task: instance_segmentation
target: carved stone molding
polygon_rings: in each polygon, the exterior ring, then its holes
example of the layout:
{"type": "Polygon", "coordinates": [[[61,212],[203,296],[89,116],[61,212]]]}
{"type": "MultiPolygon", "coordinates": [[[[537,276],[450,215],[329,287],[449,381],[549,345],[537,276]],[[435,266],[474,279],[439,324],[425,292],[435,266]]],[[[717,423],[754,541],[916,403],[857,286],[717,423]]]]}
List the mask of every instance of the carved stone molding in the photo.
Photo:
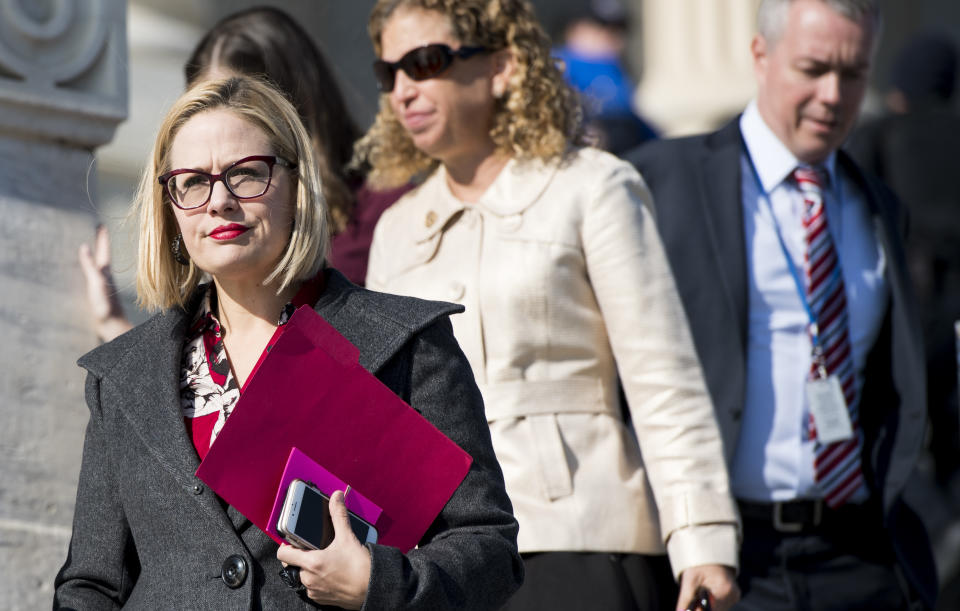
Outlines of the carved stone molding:
{"type": "Polygon", "coordinates": [[[0,131],[33,139],[53,140],[67,145],[91,149],[110,140],[116,125],[127,116],[127,78],[125,16],[126,6],[124,0],[0,0],[0,131]]]}
{"type": "Polygon", "coordinates": [[[127,109],[126,0],[0,0],[0,218],[0,337],[4,337],[0,359],[0,508],[0,609],[16,611],[49,607],[53,596],[53,577],[66,556],[84,427],[89,416],[83,401],[83,374],[75,359],[95,345],[83,296],[83,282],[76,256],[80,243],[92,238],[96,196],[93,149],[109,141],[127,109]]]}
{"type": "Polygon", "coordinates": [[[643,78],[639,84],[636,102],[639,109],[670,136],[709,130],[740,111],[755,92],[750,44],[755,28],[755,16],[760,0],[645,0],[642,4],[643,78]]]}

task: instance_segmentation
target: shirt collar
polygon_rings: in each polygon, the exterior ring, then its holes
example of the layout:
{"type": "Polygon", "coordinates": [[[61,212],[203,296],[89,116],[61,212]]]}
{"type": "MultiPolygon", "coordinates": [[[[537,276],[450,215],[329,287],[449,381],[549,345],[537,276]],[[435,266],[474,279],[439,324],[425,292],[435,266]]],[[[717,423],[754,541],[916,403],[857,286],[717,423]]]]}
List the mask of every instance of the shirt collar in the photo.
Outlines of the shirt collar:
{"type": "MultiPolygon", "coordinates": [[[[757,171],[764,191],[770,193],[788,178],[796,167],[802,164],[780,140],[767,124],[760,113],[755,98],[749,104],[740,118],[740,129],[744,139],[749,157],[757,171]]],[[[829,177],[830,184],[835,184],[836,152],[831,152],[822,165],[829,177]]]]}
{"type": "Polygon", "coordinates": [[[450,194],[449,189],[446,184],[446,172],[441,164],[418,189],[412,205],[413,211],[405,216],[409,225],[409,233],[417,243],[428,241],[441,232],[452,217],[464,209],[465,205],[450,194]]]}
{"type": "Polygon", "coordinates": [[[445,228],[449,220],[470,205],[475,205],[501,217],[520,214],[540,198],[560,166],[560,161],[520,160],[511,157],[475,204],[467,204],[457,198],[450,190],[445,169],[442,163],[418,189],[416,209],[409,215],[410,220],[409,233],[417,244],[432,239],[445,228]]]}
{"type": "Polygon", "coordinates": [[[220,326],[219,322],[212,312],[211,301],[212,297],[215,293],[214,283],[210,282],[203,288],[203,296],[190,327],[190,335],[195,335],[209,328],[214,334],[219,334],[220,330],[220,326]]]}
{"type": "Polygon", "coordinates": [[[480,198],[477,203],[498,216],[509,216],[521,213],[538,200],[546,189],[560,165],[556,160],[527,159],[521,160],[512,157],[505,165],[492,183],[480,198]]]}

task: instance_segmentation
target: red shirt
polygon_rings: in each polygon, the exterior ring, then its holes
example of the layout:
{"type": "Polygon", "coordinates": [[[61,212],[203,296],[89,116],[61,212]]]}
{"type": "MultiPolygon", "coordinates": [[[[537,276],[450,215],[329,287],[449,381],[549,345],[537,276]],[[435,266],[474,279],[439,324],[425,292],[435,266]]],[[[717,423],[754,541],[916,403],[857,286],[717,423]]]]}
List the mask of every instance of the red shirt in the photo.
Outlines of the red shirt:
{"type": "Polygon", "coordinates": [[[314,305],[322,292],[325,277],[322,271],[316,278],[304,284],[291,301],[283,307],[278,318],[277,328],[245,383],[243,388],[239,387],[231,369],[223,341],[221,325],[213,312],[211,305],[216,295],[215,285],[210,283],[196,315],[186,335],[181,362],[180,390],[181,406],[188,435],[202,461],[240,397],[244,389],[284,330],[284,326],[297,308],[306,305],[314,305]]]}
{"type": "Polygon", "coordinates": [[[365,182],[354,190],[355,204],[348,224],[341,232],[332,237],[329,263],[354,283],[363,286],[365,282],[369,253],[375,227],[380,216],[391,204],[414,186],[409,184],[398,188],[381,191],[373,190],[365,182]]]}

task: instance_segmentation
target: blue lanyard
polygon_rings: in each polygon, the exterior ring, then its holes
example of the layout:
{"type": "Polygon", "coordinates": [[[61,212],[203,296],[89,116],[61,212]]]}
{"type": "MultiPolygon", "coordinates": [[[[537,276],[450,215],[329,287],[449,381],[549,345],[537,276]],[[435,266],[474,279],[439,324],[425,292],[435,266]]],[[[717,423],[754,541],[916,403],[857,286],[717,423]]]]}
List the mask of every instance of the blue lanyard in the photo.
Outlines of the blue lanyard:
{"type": "MultiPolygon", "coordinates": [[[[820,344],[819,333],[816,317],[807,299],[806,290],[803,279],[790,254],[783,237],[781,228],[775,214],[769,195],[763,185],[756,167],[748,151],[746,154],[757,189],[770,214],[774,229],[789,270],[794,281],[801,302],[806,312],[810,322],[811,338],[815,355],[819,356],[822,351],[820,344]]],[[[840,268],[839,264],[834,267],[833,272],[829,281],[830,285],[839,280],[840,268]]],[[[838,199],[842,196],[838,194],[838,199]]]]}

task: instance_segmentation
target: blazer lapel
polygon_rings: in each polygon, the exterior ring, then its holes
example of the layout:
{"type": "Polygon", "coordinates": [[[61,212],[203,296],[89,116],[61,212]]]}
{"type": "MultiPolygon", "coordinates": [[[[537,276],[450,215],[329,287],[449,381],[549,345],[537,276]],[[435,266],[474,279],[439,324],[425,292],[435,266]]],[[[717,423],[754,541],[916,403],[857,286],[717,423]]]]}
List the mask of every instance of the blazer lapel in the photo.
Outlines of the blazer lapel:
{"type": "Polygon", "coordinates": [[[716,264],[726,303],[737,325],[736,330],[742,356],[746,356],[748,303],[747,290],[747,268],[741,192],[740,156],[743,149],[738,119],[705,140],[706,148],[702,158],[702,172],[699,176],[700,198],[708,233],[717,257],[716,264]]]}
{"type": "MultiPolygon", "coordinates": [[[[914,461],[908,457],[915,457],[922,447],[926,416],[924,355],[922,347],[922,335],[919,325],[919,310],[914,298],[903,249],[891,199],[872,182],[868,180],[852,160],[842,150],[838,155],[838,162],[845,173],[859,188],[867,203],[874,221],[874,232],[886,259],[886,276],[890,289],[891,326],[890,365],[879,375],[892,375],[897,396],[890,399],[897,402],[896,427],[887,432],[896,436],[889,446],[889,455],[902,459],[888,461],[875,454],[869,458],[881,479],[884,506],[887,510],[895,503],[912,474],[914,461]]],[[[878,374],[867,372],[868,376],[878,374]]]]}
{"type": "MultiPolygon", "coordinates": [[[[874,222],[874,232],[887,260],[887,279],[890,284],[892,294],[899,298],[913,292],[907,272],[904,254],[898,228],[898,219],[893,217],[893,210],[887,205],[883,205],[884,197],[865,177],[852,160],[842,151],[838,151],[838,162],[845,175],[849,177],[863,195],[874,222]]],[[[918,320],[919,314],[912,299],[905,303],[908,307],[908,314],[911,319],[918,320]]]]}

